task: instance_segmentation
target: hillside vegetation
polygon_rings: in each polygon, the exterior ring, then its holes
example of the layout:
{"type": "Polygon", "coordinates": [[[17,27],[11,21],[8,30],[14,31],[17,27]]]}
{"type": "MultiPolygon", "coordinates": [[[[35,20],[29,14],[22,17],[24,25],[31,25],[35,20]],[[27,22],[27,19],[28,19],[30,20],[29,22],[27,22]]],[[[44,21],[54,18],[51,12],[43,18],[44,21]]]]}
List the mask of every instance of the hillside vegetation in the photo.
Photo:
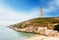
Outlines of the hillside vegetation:
{"type": "Polygon", "coordinates": [[[32,19],[19,23],[12,25],[11,26],[18,28],[23,28],[31,26],[35,27],[34,26],[44,27],[47,27],[49,29],[53,29],[55,24],[59,24],[59,17],[46,17],[44,18],[36,18],[32,19]]]}

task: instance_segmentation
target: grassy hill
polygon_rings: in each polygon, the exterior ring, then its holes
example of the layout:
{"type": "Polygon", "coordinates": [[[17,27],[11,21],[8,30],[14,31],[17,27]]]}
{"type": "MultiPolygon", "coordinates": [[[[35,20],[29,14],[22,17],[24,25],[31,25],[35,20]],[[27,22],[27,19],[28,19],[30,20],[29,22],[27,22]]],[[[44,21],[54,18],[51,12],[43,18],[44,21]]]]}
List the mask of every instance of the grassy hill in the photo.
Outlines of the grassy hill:
{"type": "Polygon", "coordinates": [[[43,18],[36,18],[32,19],[19,23],[12,25],[11,26],[18,28],[23,28],[31,26],[35,27],[34,26],[44,27],[47,27],[49,29],[54,29],[54,26],[57,24],[59,24],[59,17],[47,17],[43,18]]]}

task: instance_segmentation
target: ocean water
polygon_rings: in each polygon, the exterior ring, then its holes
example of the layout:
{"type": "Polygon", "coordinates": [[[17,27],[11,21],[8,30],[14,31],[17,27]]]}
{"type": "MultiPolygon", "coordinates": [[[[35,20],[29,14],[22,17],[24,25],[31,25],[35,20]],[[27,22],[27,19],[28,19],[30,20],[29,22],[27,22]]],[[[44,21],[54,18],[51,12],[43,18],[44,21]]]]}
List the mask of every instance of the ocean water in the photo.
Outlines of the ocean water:
{"type": "Polygon", "coordinates": [[[26,39],[31,37],[35,35],[36,34],[30,33],[18,32],[15,31],[11,29],[6,26],[1,25],[0,28],[0,40],[26,40],[26,39]]]}

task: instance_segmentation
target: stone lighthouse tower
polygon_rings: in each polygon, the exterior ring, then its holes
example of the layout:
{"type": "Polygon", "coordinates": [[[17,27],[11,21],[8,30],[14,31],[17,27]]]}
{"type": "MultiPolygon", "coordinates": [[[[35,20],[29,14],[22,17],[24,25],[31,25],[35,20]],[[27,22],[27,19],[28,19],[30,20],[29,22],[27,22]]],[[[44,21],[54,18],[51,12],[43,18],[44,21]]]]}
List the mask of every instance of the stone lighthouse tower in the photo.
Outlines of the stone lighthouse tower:
{"type": "Polygon", "coordinates": [[[42,18],[43,17],[42,12],[42,8],[40,8],[40,18],[42,18]]]}

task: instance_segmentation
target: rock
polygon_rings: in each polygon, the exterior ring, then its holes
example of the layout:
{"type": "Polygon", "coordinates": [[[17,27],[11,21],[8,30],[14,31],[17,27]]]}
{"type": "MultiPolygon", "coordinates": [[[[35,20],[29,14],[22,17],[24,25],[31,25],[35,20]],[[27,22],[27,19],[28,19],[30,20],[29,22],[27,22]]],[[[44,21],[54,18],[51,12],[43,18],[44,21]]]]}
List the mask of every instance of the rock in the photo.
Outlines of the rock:
{"type": "Polygon", "coordinates": [[[32,26],[28,26],[30,27],[22,28],[23,29],[18,28],[14,28],[14,30],[18,31],[27,32],[37,33],[43,35],[45,35],[49,37],[59,37],[59,32],[54,30],[49,30],[45,27],[36,27],[36,28],[32,26]]]}
{"type": "Polygon", "coordinates": [[[34,31],[35,33],[42,34],[42,35],[46,32],[44,31],[48,29],[45,27],[39,27],[35,30],[34,31]]]}
{"type": "Polygon", "coordinates": [[[57,37],[58,36],[58,32],[53,30],[46,30],[45,33],[46,36],[53,37],[57,37]]]}

